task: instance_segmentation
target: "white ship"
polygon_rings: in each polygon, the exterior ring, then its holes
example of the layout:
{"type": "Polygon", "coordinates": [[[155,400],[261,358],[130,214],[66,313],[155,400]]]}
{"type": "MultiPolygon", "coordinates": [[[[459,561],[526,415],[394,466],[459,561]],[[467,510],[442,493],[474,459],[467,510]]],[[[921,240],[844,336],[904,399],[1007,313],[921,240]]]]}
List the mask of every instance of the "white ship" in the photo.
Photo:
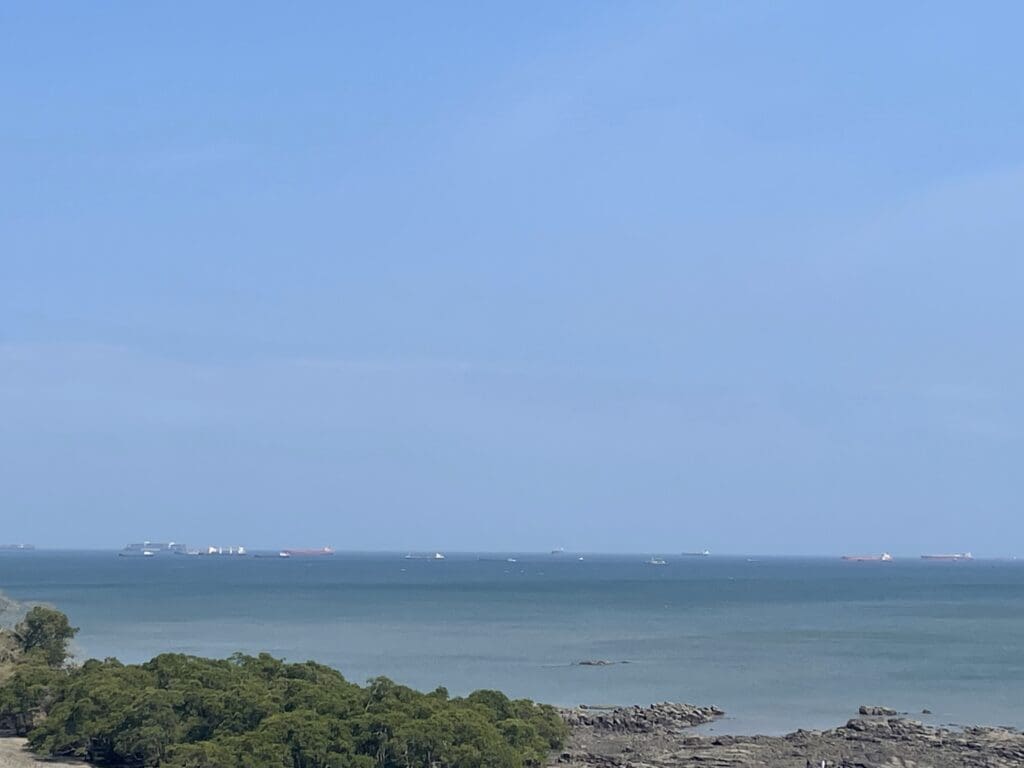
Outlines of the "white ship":
{"type": "Polygon", "coordinates": [[[210,546],[204,551],[199,553],[207,556],[246,556],[248,553],[245,547],[241,546],[210,546]]]}

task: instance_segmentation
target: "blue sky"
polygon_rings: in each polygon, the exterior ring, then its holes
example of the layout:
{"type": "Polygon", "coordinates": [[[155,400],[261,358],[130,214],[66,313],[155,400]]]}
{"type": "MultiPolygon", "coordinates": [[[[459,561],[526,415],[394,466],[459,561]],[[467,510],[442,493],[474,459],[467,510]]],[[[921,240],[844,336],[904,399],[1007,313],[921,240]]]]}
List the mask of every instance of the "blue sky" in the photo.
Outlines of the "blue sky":
{"type": "Polygon", "coordinates": [[[143,537],[272,546],[330,544],[355,549],[547,549],[811,553],[968,549],[998,555],[1024,550],[1019,494],[1024,412],[1022,397],[1024,118],[1019,38],[1024,12],[1017,3],[620,3],[587,1],[552,3],[308,3],[300,10],[264,3],[86,4],[4,3],[0,15],[0,479],[3,538],[61,546],[112,546],[143,537]]]}

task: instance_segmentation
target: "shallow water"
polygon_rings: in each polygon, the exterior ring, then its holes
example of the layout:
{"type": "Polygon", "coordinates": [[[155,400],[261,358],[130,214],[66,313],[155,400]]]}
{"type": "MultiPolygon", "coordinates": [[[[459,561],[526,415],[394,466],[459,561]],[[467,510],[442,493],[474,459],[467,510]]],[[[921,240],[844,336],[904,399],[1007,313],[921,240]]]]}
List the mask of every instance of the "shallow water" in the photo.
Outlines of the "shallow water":
{"type": "Polygon", "coordinates": [[[720,705],[731,714],[715,731],[778,733],[800,727],[826,727],[845,722],[860,704],[882,704],[912,713],[931,708],[934,722],[1024,725],[1024,564],[1015,562],[925,563],[915,560],[886,563],[849,563],[823,559],[667,558],[668,566],[646,566],[643,557],[518,555],[516,563],[479,560],[477,555],[451,555],[444,561],[406,560],[395,554],[346,554],[312,559],[200,558],[118,558],[115,553],[0,552],[0,589],[16,599],[47,601],[64,610],[81,629],[77,644],[81,655],[140,661],[164,650],[217,656],[264,650],[292,660],[315,659],[335,666],[356,682],[381,673],[418,688],[448,687],[454,694],[488,686],[557,704],[621,704],[673,700],[720,705]],[[577,667],[575,661],[600,658],[630,663],[599,667],[577,667]]]}

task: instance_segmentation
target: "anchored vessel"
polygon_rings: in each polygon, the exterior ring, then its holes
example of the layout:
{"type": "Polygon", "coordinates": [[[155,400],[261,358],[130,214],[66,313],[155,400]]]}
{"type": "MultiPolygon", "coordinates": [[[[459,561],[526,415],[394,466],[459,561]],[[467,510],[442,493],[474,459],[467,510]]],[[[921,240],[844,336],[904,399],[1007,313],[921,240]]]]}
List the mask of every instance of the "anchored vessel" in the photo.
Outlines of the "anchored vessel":
{"type": "Polygon", "coordinates": [[[208,546],[205,551],[202,551],[198,554],[210,556],[245,556],[249,553],[244,546],[208,546]]]}
{"type": "Polygon", "coordinates": [[[879,555],[846,555],[842,556],[842,560],[854,562],[888,562],[893,560],[893,556],[889,552],[885,552],[879,555]]]}
{"type": "Polygon", "coordinates": [[[323,548],[301,549],[285,549],[278,553],[278,557],[312,557],[331,556],[335,554],[335,550],[330,547],[321,547],[323,548]]]}
{"type": "Polygon", "coordinates": [[[940,561],[968,561],[974,559],[972,553],[968,552],[964,552],[960,553],[938,554],[929,554],[920,556],[923,560],[940,561]]]}
{"type": "Polygon", "coordinates": [[[118,555],[122,557],[152,557],[164,554],[186,554],[187,550],[186,545],[174,542],[153,542],[148,540],[143,542],[127,544],[118,555]]]}

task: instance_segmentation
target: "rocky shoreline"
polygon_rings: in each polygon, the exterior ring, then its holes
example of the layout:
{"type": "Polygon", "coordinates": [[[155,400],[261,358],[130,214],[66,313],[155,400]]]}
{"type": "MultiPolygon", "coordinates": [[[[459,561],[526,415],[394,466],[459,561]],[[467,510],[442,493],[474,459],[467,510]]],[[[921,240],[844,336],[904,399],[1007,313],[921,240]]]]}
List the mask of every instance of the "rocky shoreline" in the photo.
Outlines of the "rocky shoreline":
{"type": "MultiPolygon", "coordinates": [[[[983,727],[956,729],[932,727],[901,716],[859,715],[840,727],[821,731],[800,730],[784,736],[738,736],[698,734],[692,728],[714,721],[725,713],[721,709],[663,702],[649,707],[583,707],[561,710],[572,734],[565,749],[550,760],[548,768],[822,768],[1019,768],[1024,765],[1024,734],[1014,729],[983,727]]],[[[0,768],[29,768],[60,764],[85,766],[75,761],[45,761],[24,750],[24,739],[0,738],[0,768]]],[[[881,707],[864,707],[869,711],[891,711],[881,707]]]]}
{"type": "Polygon", "coordinates": [[[718,708],[665,703],[643,708],[575,708],[561,711],[572,732],[567,748],[551,762],[559,768],[820,768],[1021,768],[1024,764],[1024,734],[1012,729],[979,727],[953,729],[928,726],[903,716],[892,716],[886,707],[861,707],[861,714],[840,727],[822,731],[799,730],[784,736],[719,736],[693,733],[692,727],[710,722],[725,713],[718,708]]]}

